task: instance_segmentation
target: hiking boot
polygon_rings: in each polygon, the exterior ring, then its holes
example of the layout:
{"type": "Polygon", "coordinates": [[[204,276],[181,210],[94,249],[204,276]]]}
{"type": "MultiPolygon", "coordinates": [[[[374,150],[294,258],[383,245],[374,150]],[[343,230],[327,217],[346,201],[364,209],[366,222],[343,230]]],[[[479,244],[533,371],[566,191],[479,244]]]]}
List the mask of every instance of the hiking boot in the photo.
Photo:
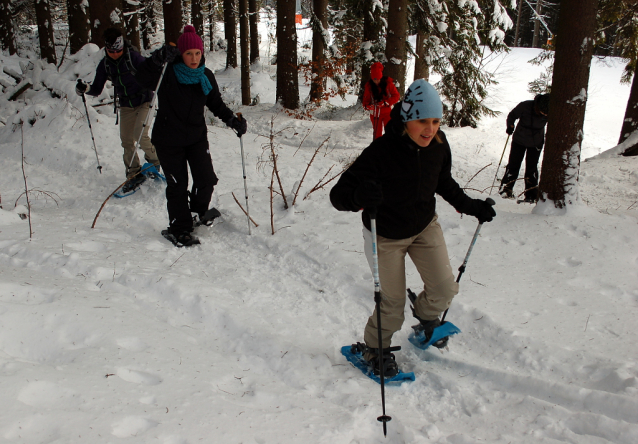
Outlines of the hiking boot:
{"type": "MultiPolygon", "coordinates": [[[[383,361],[384,378],[390,378],[395,376],[399,373],[399,369],[395,359],[395,355],[391,353],[389,348],[383,350],[383,359],[381,360],[378,355],[373,357],[368,361],[372,367],[374,375],[380,376],[380,369],[381,361],[383,361]]],[[[378,350],[374,349],[376,351],[378,350]]]]}
{"type": "Polygon", "coordinates": [[[427,321],[417,318],[420,322],[420,323],[412,327],[417,334],[422,332],[425,338],[426,342],[428,342],[432,336],[434,329],[441,325],[439,318],[433,320],[427,321]]]}
{"type": "MultiPolygon", "coordinates": [[[[420,323],[412,327],[416,336],[422,332],[425,338],[424,343],[428,343],[432,337],[434,330],[438,327],[442,325],[440,320],[438,318],[433,320],[426,321],[421,319],[417,317],[420,323]]],[[[433,343],[432,345],[437,348],[443,348],[447,345],[449,338],[447,336],[433,343]]]]}
{"type": "Polygon", "coordinates": [[[200,244],[200,242],[198,238],[187,231],[177,232],[179,233],[173,233],[168,229],[162,230],[161,234],[167,239],[172,242],[175,246],[180,247],[187,247],[200,244]]]}
{"type": "Polygon", "coordinates": [[[193,223],[194,227],[201,226],[201,225],[208,226],[212,226],[214,219],[221,216],[221,214],[216,208],[212,208],[203,213],[195,214],[193,217],[193,223]]]}
{"type": "Polygon", "coordinates": [[[148,179],[155,180],[160,178],[160,166],[158,166],[154,168],[150,168],[148,172],[147,171],[146,176],[148,179]]]}
{"type": "Polygon", "coordinates": [[[514,197],[513,191],[509,189],[503,189],[499,191],[499,195],[500,194],[502,198],[507,199],[513,199],[514,197]]]}
{"type": "Polygon", "coordinates": [[[138,174],[138,175],[132,177],[128,179],[128,180],[122,187],[122,191],[123,193],[127,193],[132,191],[140,187],[142,183],[144,183],[147,177],[142,174],[138,174]]]}

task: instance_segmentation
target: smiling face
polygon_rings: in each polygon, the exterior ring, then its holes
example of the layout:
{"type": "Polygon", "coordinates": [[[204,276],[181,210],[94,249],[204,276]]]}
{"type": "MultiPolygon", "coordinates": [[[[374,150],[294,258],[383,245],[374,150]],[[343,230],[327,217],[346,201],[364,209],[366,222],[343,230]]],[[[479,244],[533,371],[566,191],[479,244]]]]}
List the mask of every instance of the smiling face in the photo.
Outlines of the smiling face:
{"type": "Polygon", "coordinates": [[[182,53],[182,57],[184,64],[190,68],[194,69],[198,68],[201,61],[202,56],[202,52],[198,49],[191,49],[182,53]]]}
{"type": "Polygon", "coordinates": [[[405,123],[406,131],[410,138],[420,147],[427,147],[431,142],[438,131],[440,126],[441,119],[437,118],[428,118],[424,119],[412,120],[405,123]]]}

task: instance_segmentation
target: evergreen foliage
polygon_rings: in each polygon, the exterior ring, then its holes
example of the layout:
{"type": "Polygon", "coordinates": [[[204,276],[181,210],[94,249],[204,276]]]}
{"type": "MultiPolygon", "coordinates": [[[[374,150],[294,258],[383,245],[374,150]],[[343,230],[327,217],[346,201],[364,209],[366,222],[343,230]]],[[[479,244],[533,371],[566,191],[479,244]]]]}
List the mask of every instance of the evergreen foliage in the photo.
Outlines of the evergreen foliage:
{"type": "Polygon", "coordinates": [[[505,31],[511,28],[513,24],[500,0],[416,0],[412,5],[415,26],[430,37],[425,42],[428,62],[434,71],[442,75],[442,79],[436,86],[444,100],[444,120],[449,127],[466,126],[476,127],[477,123],[483,115],[495,117],[496,113],[484,105],[483,101],[487,96],[487,87],[495,82],[492,74],[483,69],[483,45],[493,51],[500,51],[508,49],[504,43],[505,31]]]}

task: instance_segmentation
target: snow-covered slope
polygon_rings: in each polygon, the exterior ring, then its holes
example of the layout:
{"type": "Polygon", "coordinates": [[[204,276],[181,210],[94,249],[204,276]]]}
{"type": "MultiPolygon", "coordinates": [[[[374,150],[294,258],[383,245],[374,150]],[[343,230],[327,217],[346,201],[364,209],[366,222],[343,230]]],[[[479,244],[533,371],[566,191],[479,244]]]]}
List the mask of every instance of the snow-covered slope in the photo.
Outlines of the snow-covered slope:
{"type": "MultiPolygon", "coordinates": [[[[251,215],[258,224],[249,237],[246,218],[232,196],[244,201],[239,140],[218,121],[209,126],[212,156],[220,181],[212,200],[223,216],[210,228],[197,228],[202,246],[177,250],[158,233],[168,225],[162,188],[151,183],[130,198],[108,201],[91,229],[98,209],[124,177],[115,119],[109,107],[91,108],[90,115],[103,170],[100,175],[82,104],[72,93],[72,75],[68,73],[69,101],[49,98],[45,91],[31,97],[27,106],[35,123],[12,127],[16,103],[0,103],[7,126],[0,130],[0,360],[0,441],[10,443],[406,443],[638,443],[638,350],[635,339],[635,320],[638,314],[638,182],[636,158],[595,159],[581,164],[581,204],[560,217],[531,214],[532,207],[496,198],[497,218],[482,229],[448,317],[464,331],[451,340],[448,352],[414,350],[407,340],[411,316],[396,337],[400,367],[417,375],[416,382],[386,389],[386,411],[392,417],[386,439],[376,418],[381,414],[379,385],[362,376],[338,353],[341,346],[362,340],[363,327],[373,308],[372,276],[364,259],[359,215],[335,211],[328,201],[329,184],[303,199],[332,166],[328,179],[364,148],[372,136],[369,119],[354,108],[338,109],[318,121],[296,121],[263,100],[258,107],[239,107],[239,72],[218,72],[226,100],[249,121],[249,133],[243,137],[251,215]],[[295,206],[285,211],[280,195],[274,200],[274,236],[271,232],[270,191],[271,170],[265,151],[273,117],[284,192],[291,196],[316,148],[329,137],[304,179],[295,206]],[[31,239],[25,213],[22,152],[31,200],[31,239]]],[[[478,129],[444,129],[453,148],[455,177],[475,197],[487,197],[505,141],[504,116],[483,121],[478,129]]],[[[622,115],[629,87],[616,86],[621,64],[594,67],[592,84],[624,94],[624,100],[599,101],[592,95],[585,148],[593,155],[613,147],[621,122],[597,126],[594,121],[622,115]]],[[[526,82],[533,78],[530,50],[514,50],[503,61],[511,70],[494,89],[494,106],[505,113],[526,97],[526,82]]],[[[476,226],[476,219],[460,216],[440,198],[438,210],[454,267],[460,266],[476,226]]],[[[253,88],[263,98],[274,92],[274,83],[266,72],[253,88]]],[[[208,54],[211,69],[223,66],[223,54],[208,54]]],[[[408,285],[418,289],[419,276],[408,266],[408,285]]]]}

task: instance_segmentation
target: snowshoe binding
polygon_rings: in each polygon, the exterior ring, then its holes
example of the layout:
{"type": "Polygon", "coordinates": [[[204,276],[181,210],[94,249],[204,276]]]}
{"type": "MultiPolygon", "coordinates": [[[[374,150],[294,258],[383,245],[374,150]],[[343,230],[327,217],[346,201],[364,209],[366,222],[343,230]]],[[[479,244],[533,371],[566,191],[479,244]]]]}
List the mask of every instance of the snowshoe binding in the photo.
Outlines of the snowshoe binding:
{"type": "Polygon", "coordinates": [[[514,195],[512,190],[506,188],[499,191],[499,193],[503,199],[514,199],[515,196],[514,195]]]}
{"type": "Polygon", "coordinates": [[[179,248],[184,247],[188,247],[200,244],[199,238],[186,231],[175,234],[171,233],[169,229],[165,229],[167,230],[162,230],[161,234],[174,245],[179,248]]]}
{"type": "Polygon", "coordinates": [[[123,185],[121,189],[122,193],[128,193],[140,187],[146,180],[146,176],[142,174],[139,174],[131,178],[123,185]]]}
{"type": "Polygon", "coordinates": [[[193,226],[196,227],[204,225],[205,226],[212,226],[215,219],[221,216],[221,214],[216,208],[212,208],[201,214],[195,214],[193,217],[193,226]]]}
{"type": "Polygon", "coordinates": [[[400,350],[402,347],[391,347],[383,349],[383,359],[378,359],[378,349],[372,349],[362,343],[357,343],[350,346],[345,346],[341,348],[341,353],[357,368],[370,378],[379,383],[381,382],[380,375],[380,365],[384,365],[384,383],[397,384],[416,380],[413,372],[404,373],[399,369],[394,356],[391,352],[400,350]],[[365,354],[374,354],[373,358],[368,362],[364,357],[365,354]]]}
{"type": "Polygon", "coordinates": [[[441,322],[438,318],[433,320],[423,320],[417,316],[414,307],[417,295],[407,288],[408,296],[412,304],[411,308],[414,317],[419,320],[419,324],[412,326],[413,332],[409,335],[408,340],[418,348],[425,350],[431,345],[437,348],[442,349],[446,347],[450,336],[457,333],[460,333],[460,329],[450,322],[441,322]]]}
{"type": "Polygon", "coordinates": [[[161,166],[159,165],[156,166],[152,164],[147,162],[142,167],[141,171],[143,175],[147,178],[155,181],[159,181],[166,182],[165,176],[161,174],[161,166]]]}

